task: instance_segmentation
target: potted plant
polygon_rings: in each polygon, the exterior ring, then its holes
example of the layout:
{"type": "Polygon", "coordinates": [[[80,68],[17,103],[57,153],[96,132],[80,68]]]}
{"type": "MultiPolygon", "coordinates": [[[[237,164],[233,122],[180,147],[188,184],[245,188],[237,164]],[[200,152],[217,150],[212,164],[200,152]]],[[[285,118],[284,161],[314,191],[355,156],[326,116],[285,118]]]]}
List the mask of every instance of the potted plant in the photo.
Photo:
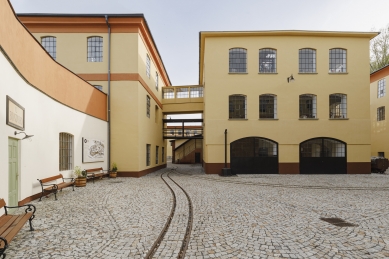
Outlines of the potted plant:
{"type": "Polygon", "coordinates": [[[117,168],[118,170],[117,165],[114,161],[112,164],[112,168],[109,173],[109,177],[112,178],[116,178],[117,176],[117,168]]]}
{"type": "Polygon", "coordinates": [[[82,169],[78,166],[76,166],[73,171],[73,173],[75,180],[75,186],[78,187],[84,187],[86,186],[86,182],[87,178],[86,179],[87,174],[86,170],[80,170],[82,169]]]}

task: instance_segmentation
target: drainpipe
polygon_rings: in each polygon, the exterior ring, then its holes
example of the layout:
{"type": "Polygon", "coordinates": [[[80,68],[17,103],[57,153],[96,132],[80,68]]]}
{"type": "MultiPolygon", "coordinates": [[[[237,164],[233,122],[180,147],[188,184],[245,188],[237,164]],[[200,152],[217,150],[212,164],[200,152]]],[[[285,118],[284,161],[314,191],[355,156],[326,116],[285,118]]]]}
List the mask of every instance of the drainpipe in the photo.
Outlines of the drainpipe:
{"type": "Polygon", "coordinates": [[[110,53],[111,37],[111,29],[110,25],[108,21],[108,15],[105,15],[105,18],[108,29],[108,169],[110,169],[111,161],[111,138],[110,140],[111,134],[111,129],[110,112],[111,112],[110,107],[111,99],[110,101],[111,96],[110,91],[111,71],[110,65],[111,61],[110,53]]]}

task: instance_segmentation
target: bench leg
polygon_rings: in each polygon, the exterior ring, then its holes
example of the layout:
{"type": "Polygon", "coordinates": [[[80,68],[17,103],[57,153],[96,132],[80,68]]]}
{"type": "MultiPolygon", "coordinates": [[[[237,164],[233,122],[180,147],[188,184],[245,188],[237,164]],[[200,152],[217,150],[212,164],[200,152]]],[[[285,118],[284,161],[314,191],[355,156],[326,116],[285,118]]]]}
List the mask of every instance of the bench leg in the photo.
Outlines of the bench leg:
{"type": "Polygon", "coordinates": [[[29,219],[30,231],[34,231],[34,228],[32,226],[32,220],[34,219],[34,215],[29,219]]]}
{"type": "Polygon", "coordinates": [[[40,203],[42,197],[43,197],[44,194],[43,191],[39,200],[40,203]]]}
{"type": "Polygon", "coordinates": [[[3,242],[4,243],[4,247],[1,249],[0,250],[0,256],[2,256],[2,259],[4,259],[6,256],[5,250],[8,248],[8,243],[6,239],[2,237],[0,237],[0,242],[3,242]]]}
{"type": "Polygon", "coordinates": [[[55,200],[58,200],[56,195],[57,193],[57,191],[54,192],[55,196],[55,200]]]}

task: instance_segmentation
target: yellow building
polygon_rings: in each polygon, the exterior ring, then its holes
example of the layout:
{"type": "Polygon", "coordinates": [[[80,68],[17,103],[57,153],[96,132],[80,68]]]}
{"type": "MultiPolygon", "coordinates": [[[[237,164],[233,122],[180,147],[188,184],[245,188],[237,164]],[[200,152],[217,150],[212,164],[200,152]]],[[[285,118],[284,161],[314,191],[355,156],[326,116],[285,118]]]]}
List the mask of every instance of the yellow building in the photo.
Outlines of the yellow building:
{"type": "Polygon", "coordinates": [[[119,176],[141,176],[162,168],[166,166],[166,142],[162,136],[162,87],[171,85],[170,81],[146,21],[143,15],[67,15],[21,14],[19,18],[57,62],[68,68],[82,78],[109,95],[108,114],[110,137],[110,163],[117,162],[119,176]]]}
{"type": "Polygon", "coordinates": [[[350,174],[370,173],[370,152],[369,75],[369,41],[378,33],[366,32],[271,31],[260,31],[256,32],[200,32],[200,63],[199,84],[204,86],[204,147],[203,162],[206,173],[220,173],[225,161],[225,130],[227,130],[227,162],[233,173],[278,173],[283,174],[326,173],[350,174]]]}
{"type": "Polygon", "coordinates": [[[389,66],[385,66],[385,67],[370,74],[370,108],[371,124],[371,156],[377,156],[384,157],[389,154],[389,131],[387,128],[385,116],[385,106],[389,103],[389,99],[386,93],[386,82],[389,77],[389,66]]]}

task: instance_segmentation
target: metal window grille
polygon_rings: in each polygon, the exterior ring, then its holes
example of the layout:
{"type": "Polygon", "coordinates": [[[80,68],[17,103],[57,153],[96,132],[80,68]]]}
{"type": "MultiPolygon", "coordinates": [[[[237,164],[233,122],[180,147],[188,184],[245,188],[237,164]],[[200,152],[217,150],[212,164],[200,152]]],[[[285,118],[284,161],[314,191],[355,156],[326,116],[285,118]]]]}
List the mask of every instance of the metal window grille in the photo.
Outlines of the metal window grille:
{"type": "Polygon", "coordinates": [[[203,87],[191,87],[190,90],[190,97],[193,98],[198,98],[203,97],[203,87]]]}
{"type": "Polygon", "coordinates": [[[162,153],[162,163],[165,162],[165,149],[163,146],[161,151],[162,153]]]}
{"type": "Polygon", "coordinates": [[[89,37],[87,41],[88,41],[88,54],[87,61],[90,62],[102,62],[103,60],[103,39],[104,38],[95,36],[96,37],[89,37]]]}
{"type": "Polygon", "coordinates": [[[314,95],[307,94],[303,95],[300,95],[299,98],[299,117],[302,118],[316,118],[316,96],[314,95]]]}
{"type": "Polygon", "coordinates": [[[150,59],[149,55],[146,55],[146,74],[149,79],[150,77],[150,59]]]}
{"type": "Polygon", "coordinates": [[[151,145],[150,144],[146,144],[146,166],[150,166],[150,149],[151,145]]]}
{"type": "Polygon", "coordinates": [[[231,146],[231,157],[274,157],[278,155],[277,143],[266,139],[255,137],[247,137],[249,138],[244,138],[237,141],[231,146]]]}
{"type": "Polygon", "coordinates": [[[347,118],[347,96],[344,94],[331,94],[329,97],[329,118],[347,118]]]}
{"type": "Polygon", "coordinates": [[[73,169],[73,137],[71,134],[65,133],[60,133],[59,136],[59,169],[60,171],[69,170],[73,169]]]}
{"type": "Polygon", "coordinates": [[[385,157],[385,152],[378,152],[378,157],[385,157]]]}
{"type": "Polygon", "coordinates": [[[95,88],[101,91],[103,91],[103,86],[99,85],[94,85],[95,88]]]}
{"type": "Polygon", "coordinates": [[[277,53],[276,50],[267,48],[263,49],[260,49],[259,52],[259,73],[275,73],[277,72],[276,67],[276,57],[277,53]]]}
{"type": "Polygon", "coordinates": [[[260,114],[259,118],[276,118],[277,116],[277,109],[276,96],[272,95],[260,95],[259,98],[259,114],[260,114]]]}
{"type": "Polygon", "coordinates": [[[329,52],[329,72],[332,73],[343,73],[347,72],[347,62],[346,64],[347,58],[347,51],[343,49],[330,49],[329,52]]]}
{"type": "Polygon", "coordinates": [[[229,72],[232,73],[246,73],[247,71],[247,50],[242,48],[234,48],[229,50],[229,72]]]}
{"type": "Polygon", "coordinates": [[[170,88],[166,88],[162,87],[163,95],[163,99],[174,99],[174,89],[170,88]]]}
{"type": "Polygon", "coordinates": [[[55,61],[56,59],[56,37],[49,36],[47,37],[43,37],[42,40],[42,45],[45,49],[51,56],[55,61]]]}
{"type": "Polygon", "coordinates": [[[385,96],[386,92],[386,82],[385,78],[378,81],[377,93],[377,97],[380,98],[385,96]]]}
{"type": "Polygon", "coordinates": [[[159,80],[158,72],[156,72],[155,83],[156,89],[158,92],[159,80]]]}
{"type": "Polygon", "coordinates": [[[181,87],[176,87],[176,98],[189,98],[189,89],[188,87],[184,87],[180,88],[181,87]]]}
{"type": "Polygon", "coordinates": [[[147,108],[146,106],[147,112],[147,117],[150,118],[150,98],[147,94],[146,98],[146,102],[147,108]]]}
{"type": "Polygon", "coordinates": [[[246,96],[240,95],[232,95],[230,96],[229,97],[229,118],[231,119],[238,118],[245,119],[246,117],[246,96]]]}
{"type": "Polygon", "coordinates": [[[304,157],[345,157],[346,155],[346,144],[336,140],[324,138],[317,138],[319,139],[315,139],[304,142],[301,146],[301,156],[304,157]]]}
{"type": "Polygon", "coordinates": [[[377,110],[377,121],[380,121],[385,120],[385,106],[381,106],[383,107],[378,107],[377,110]]]}
{"type": "Polygon", "coordinates": [[[308,49],[300,49],[299,52],[299,72],[302,73],[315,73],[316,71],[316,50],[306,48],[308,49]]]}
{"type": "Polygon", "coordinates": [[[159,146],[156,146],[156,164],[160,163],[159,162],[159,146]]]}

